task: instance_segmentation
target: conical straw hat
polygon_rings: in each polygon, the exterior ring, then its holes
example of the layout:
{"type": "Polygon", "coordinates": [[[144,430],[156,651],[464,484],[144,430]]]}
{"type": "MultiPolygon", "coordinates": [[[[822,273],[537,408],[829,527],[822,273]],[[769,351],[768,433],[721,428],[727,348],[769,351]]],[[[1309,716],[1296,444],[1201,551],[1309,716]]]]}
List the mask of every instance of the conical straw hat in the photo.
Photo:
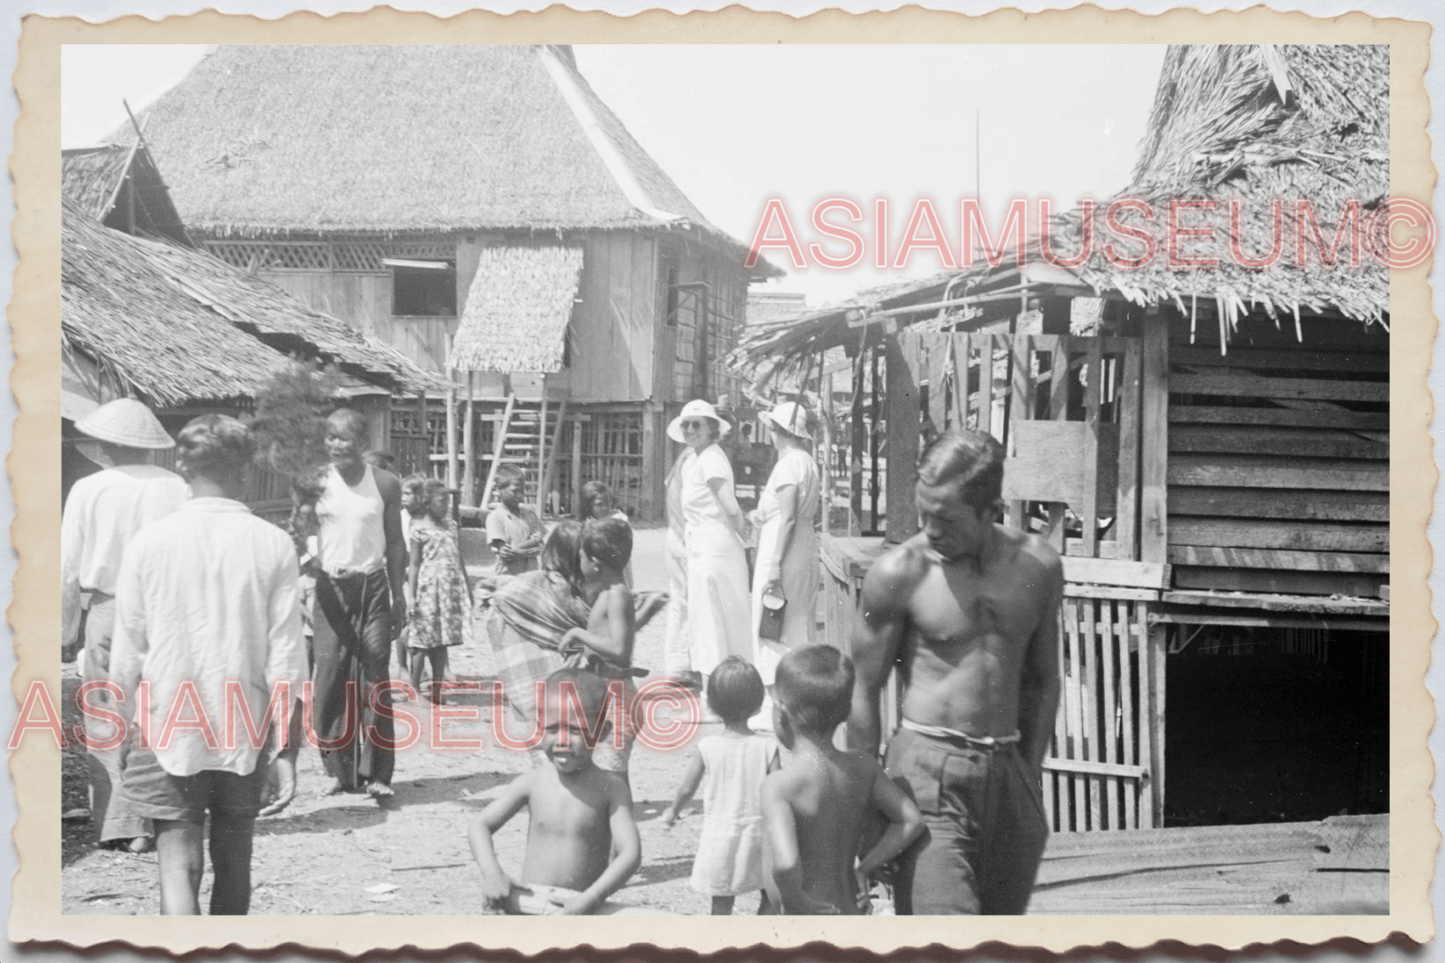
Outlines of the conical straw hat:
{"type": "Polygon", "coordinates": [[[135,449],[172,449],[175,443],[158,420],[144,404],[134,399],[122,398],[107,403],[76,423],[77,430],[105,442],[135,449]]]}

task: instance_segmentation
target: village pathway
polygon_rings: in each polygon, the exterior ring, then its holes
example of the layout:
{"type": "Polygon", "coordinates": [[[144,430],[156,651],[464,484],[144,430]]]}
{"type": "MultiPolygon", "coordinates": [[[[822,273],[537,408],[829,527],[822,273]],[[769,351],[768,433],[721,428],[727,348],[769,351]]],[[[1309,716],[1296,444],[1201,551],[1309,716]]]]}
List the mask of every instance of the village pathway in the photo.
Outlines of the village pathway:
{"type": "MultiPolygon", "coordinates": [[[[476,706],[481,717],[472,721],[444,721],[446,739],[482,738],[484,751],[431,748],[426,734],[437,719],[424,703],[405,706],[421,725],[424,738],[397,758],[394,802],[384,808],[361,795],[322,796],[325,777],[315,750],[303,749],[298,766],[298,796],[284,813],[257,821],[253,865],[253,915],[462,915],[480,913],[479,876],[466,841],[466,822],[528,765],[525,758],[494,747],[489,709],[476,694],[465,694],[456,704],[476,706]]],[[[644,864],[617,898],[682,914],[707,914],[711,900],[687,886],[702,820],[696,810],[667,831],[659,820],[684,772],[686,752],[658,753],[638,744],[632,756],[631,777],[644,864]]],[[[97,850],[86,812],[84,760],[76,748],[63,753],[62,912],[69,914],[156,914],[159,908],[156,857],[97,850]]],[[[637,588],[665,590],[664,529],[638,529],[633,564],[637,588]]],[[[494,677],[491,654],[484,639],[454,652],[454,672],[462,679],[494,677]]],[[[498,858],[514,877],[520,873],[527,819],[521,814],[497,835],[498,858]]],[[[664,619],[658,618],[639,634],[636,664],[653,669],[661,664],[664,619]]],[[[72,666],[66,666],[65,693],[68,706],[77,680],[72,666]]],[[[736,913],[755,913],[757,896],[739,898],[736,913]]],[[[209,864],[202,887],[202,906],[208,901],[211,877],[209,864]]]]}

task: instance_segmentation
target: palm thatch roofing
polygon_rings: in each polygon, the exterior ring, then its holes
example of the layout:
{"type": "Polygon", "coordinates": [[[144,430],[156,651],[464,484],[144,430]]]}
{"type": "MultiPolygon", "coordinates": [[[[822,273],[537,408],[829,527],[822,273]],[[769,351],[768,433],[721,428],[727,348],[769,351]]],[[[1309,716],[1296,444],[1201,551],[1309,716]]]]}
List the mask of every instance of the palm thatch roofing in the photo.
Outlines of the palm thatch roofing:
{"type": "Polygon", "coordinates": [[[102,224],[127,233],[166,237],[182,245],[192,245],[153,158],[142,142],[128,146],[119,144],[61,150],[62,193],[102,224]]]}
{"type": "Polygon", "coordinates": [[[1366,252],[1363,263],[1352,267],[1346,240],[1333,266],[1322,263],[1312,241],[1305,263],[1297,264],[1296,199],[1311,201],[1325,245],[1334,237],[1345,201],[1357,201],[1366,219],[1387,196],[1389,176],[1389,47],[1384,45],[1186,45],[1170,46],[1129,187],[1096,206],[1092,223],[1085,220],[1082,206],[1055,218],[1047,240],[1057,259],[1081,253],[1087,225],[1092,226],[1092,254],[1081,265],[1067,269],[1041,259],[1040,238],[1031,239],[1023,265],[1009,261],[994,269],[981,266],[867,292],[849,302],[747,330],[733,356],[734,365],[753,373],[792,370],[827,348],[858,345],[872,322],[927,323],[965,329],[993,320],[1031,293],[1098,295],[1146,306],[1169,303],[1183,313],[1217,322],[1225,338],[1240,318],[1254,310],[1291,324],[1302,341],[1308,315],[1336,314],[1370,323],[1386,321],[1389,299],[1389,270],[1366,252]],[[1115,199],[1141,198],[1158,213],[1148,224],[1126,215],[1120,221],[1155,238],[1157,255],[1141,268],[1122,268],[1104,258],[1104,241],[1109,238],[1130,257],[1143,247],[1106,233],[1103,213],[1115,199]],[[1166,234],[1171,200],[1213,202],[1213,210],[1190,210],[1186,226],[1213,229],[1213,239],[1186,242],[1178,252],[1185,257],[1215,256],[1216,267],[1193,267],[1169,262],[1166,234]],[[1283,256],[1269,267],[1245,267],[1231,254],[1231,239],[1250,257],[1261,258],[1275,240],[1271,201],[1287,202],[1278,239],[1283,256]],[[1229,202],[1238,201],[1243,215],[1238,233],[1231,231],[1229,202]]]}
{"type": "Polygon", "coordinates": [[[483,249],[453,344],[450,364],[459,370],[515,372],[558,372],[562,367],[566,335],[581,277],[585,253],[581,247],[546,246],[542,247],[490,247],[483,249]]]}
{"type": "MultiPolygon", "coordinates": [[[[146,139],[167,172],[178,208],[189,226],[216,238],[349,233],[390,235],[485,230],[692,229],[733,253],[744,254],[746,247],[709,223],[599,98],[577,70],[569,49],[539,45],[357,45],[221,46],[144,113],[146,139]]],[[[122,128],[116,139],[126,142],[134,133],[122,128]]]]}
{"type": "Polygon", "coordinates": [[[74,371],[94,370],[112,390],[134,390],[162,408],[193,402],[231,401],[253,397],[273,373],[288,365],[291,355],[337,363],[345,374],[385,391],[418,391],[446,386],[393,349],[366,341],[341,322],[313,312],[263,280],[236,272],[210,255],[128,235],[104,227],[67,196],[62,201],[62,347],[67,357],[80,355],[74,371]]]}

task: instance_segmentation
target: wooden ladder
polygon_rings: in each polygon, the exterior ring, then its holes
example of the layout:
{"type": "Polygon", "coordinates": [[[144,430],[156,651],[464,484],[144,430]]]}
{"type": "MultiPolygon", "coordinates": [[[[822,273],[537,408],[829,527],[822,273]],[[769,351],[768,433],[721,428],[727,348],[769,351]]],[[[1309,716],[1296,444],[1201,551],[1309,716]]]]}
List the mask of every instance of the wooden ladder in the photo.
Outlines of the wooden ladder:
{"type": "Polygon", "coordinates": [[[565,398],[556,404],[544,397],[528,399],[510,393],[501,420],[497,428],[492,460],[480,505],[484,507],[491,503],[498,468],[503,464],[517,465],[524,473],[526,489],[534,495],[539,516],[543,513],[546,492],[549,486],[567,405],[565,398]]]}

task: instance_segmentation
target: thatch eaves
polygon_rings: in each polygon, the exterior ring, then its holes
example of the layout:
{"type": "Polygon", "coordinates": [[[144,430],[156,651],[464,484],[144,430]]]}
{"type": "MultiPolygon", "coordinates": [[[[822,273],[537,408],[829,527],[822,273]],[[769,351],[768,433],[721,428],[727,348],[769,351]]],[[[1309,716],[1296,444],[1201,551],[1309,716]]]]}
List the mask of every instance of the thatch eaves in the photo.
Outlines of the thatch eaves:
{"type": "Polygon", "coordinates": [[[395,348],[364,337],[342,321],[314,310],[262,278],[241,272],[207,253],[186,250],[159,242],[140,240],[155,265],[165,272],[171,281],[189,295],[274,348],[288,354],[298,353],[338,366],[373,384],[386,385],[400,391],[444,390],[450,385],[439,377],[424,370],[395,348]]]}
{"type": "MultiPolygon", "coordinates": [[[[1305,263],[1297,263],[1297,204],[1302,198],[1311,204],[1325,243],[1334,237],[1347,203],[1358,203],[1361,218],[1369,218],[1387,196],[1389,180],[1389,47],[1384,45],[1184,45],[1169,48],[1130,187],[1114,198],[1141,198],[1157,212],[1153,224],[1121,219],[1148,231],[1159,243],[1158,255],[1141,268],[1121,268],[1103,258],[1103,201],[1094,222],[1095,254],[1075,273],[1090,286],[1117,291],[1138,304],[1214,302],[1221,318],[1236,318],[1258,306],[1274,316],[1333,310],[1368,323],[1382,319],[1388,308],[1389,269],[1367,253],[1360,265],[1351,265],[1347,254],[1331,266],[1322,262],[1310,237],[1305,263]],[[1176,200],[1212,202],[1213,211],[1190,211],[1187,226],[1214,229],[1214,242],[1186,242],[1182,256],[1216,255],[1218,267],[1200,268],[1171,264],[1165,249],[1169,204],[1176,200]],[[1231,239],[1250,257],[1262,257],[1276,237],[1272,205],[1277,199],[1285,204],[1279,239],[1284,256],[1268,267],[1246,268],[1230,252],[1231,239]],[[1243,212],[1239,232],[1231,232],[1230,203],[1243,212]]],[[[1051,246],[1064,255],[1080,250],[1083,216],[1076,210],[1056,220],[1051,246]]]]}
{"type": "Polygon", "coordinates": [[[125,233],[164,237],[188,247],[192,245],[153,158],[143,143],[127,145],[118,144],[61,150],[62,192],[102,224],[125,233]]]}
{"type": "Polygon", "coordinates": [[[562,370],[565,342],[584,263],[584,250],[579,247],[547,246],[543,247],[491,247],[483,249],[453,345],[451,363],[457,370],[550,373],[562,370]]]}
{"type": "MultiPolygon", "coordinates": [[[[188,226],[213,237],[255,237],[288,235],[444,233],[491,229],[549,232],[601,229],[693,229],[742,256],[746,248],[709,223],[600,100],[564,53],[546,46],[457,44],[436,46],[264,45],[220,47],[145,112],[146,140],[170,175],[173,194],[188,226]]],[[[125,127],[115,135],[123,143],[135,135],[125,127]]]]}
{"type": "MultiPolygon", "coordinates": [[[[980,323],[1027,291],[1101,295],[1143,305],[1169,304],[1186,313],[1204,314],[1221,325],[1226,342],[1231,322],[1257,309],[1293,326],[1302,341],[1309,323],[1301,315],[1334,313],[1368,323],[1385,320],[1389,304],[1389,271],[1367,252],[1360,266],[1352,266],[1346,249],[1332,267],[1313,255],[1296,264],[1296,200],[1311,201],[1325,242],[1334,237],[1343,203],[1356,200],[1367,218],[1388,193],[1389,47],[1381,45],[1283,46],[1251,45],[1170,47],[1130,187],[1095,206],[1093,255],[1079,267],[1066,269],[1042,261],[1038,237],[1031,241],[1022,267],[1010,260],[991,270],[982,265],[864,293],[846,303],[748,329],[731,358],[733,365],[761,381],[798,368],[821,352],[837,346],[857,347],[883,319],[969,326],[963,307],[937,308],[938,302],[972,299],[980,323]],[[1143,199],[1157,214],[1150,225],[1126,216],[1120,220],[1155,237],[1156,257],[1139,268],[1122,268],[1104,258],[1104,212],[1115,199],[1143,199]],[[1187,226],[1214,229],[1213,247],[1185,249],[1187,256],[1218,255],[1218,267],[1171,267],[1165,246],[1169,204],[1174,199],[1213,201],[1214,212],[1192,212],[1187,226]],[[1247,255],[1258,257],[1272,246],[1272,200],[1287,201],[1280,242],[1284,257],[1269,267],[1245,268],[1231,256],[1230,201],[1238,201],[1244,216],[1237,240],[1247,255]]],[[[1077,209],[1054,218],[1049,249],[1065,259],[1082,250],[1084,215],[1077,209]]]]}
{"type": "Polygon", "coordinates": [[[62,198],[62,345],[67,352],[80,354],[110,382],[141,394],[161,408],[196,402],[233,401],[253,397],[274,372],[284,367],[292,356],[338,362],[347,374],[386,390],[422,390],[439,386],[435,379],[392,350],[369,344],[358,335],[346,331],[347,347],[337,345],[345,326],[332,318],[321,324],[316,315],[265,282],[239,274],[208,255],[134,237],[103,227],[70,198],[62,198]]]}

